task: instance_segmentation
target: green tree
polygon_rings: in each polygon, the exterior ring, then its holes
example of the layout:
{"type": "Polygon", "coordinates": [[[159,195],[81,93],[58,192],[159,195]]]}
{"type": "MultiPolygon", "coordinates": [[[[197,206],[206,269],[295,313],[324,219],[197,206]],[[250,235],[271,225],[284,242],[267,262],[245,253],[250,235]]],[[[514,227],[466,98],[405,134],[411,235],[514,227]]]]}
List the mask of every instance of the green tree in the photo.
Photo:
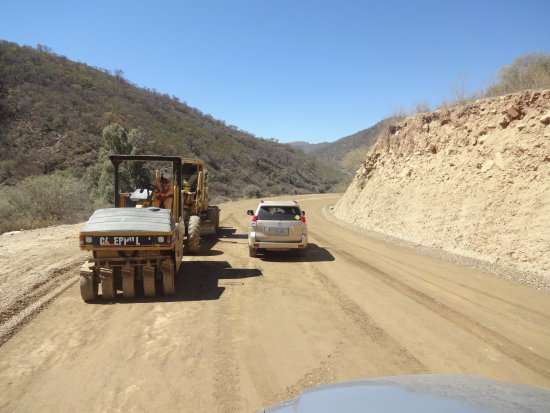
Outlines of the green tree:
{"type": "Polygon", "coordinates": [[[253,198],[257,198],[261,196],[261,190],[258,186],[253,184],[248,184],[243,190],[243,197],[250,199],[253,198]]]}
{"type": "MultiPolygon", "coordinates": [[[[103,141],[103,145],[100,149],[98,163],[88,168],[86,176],[86,181],[91,191],[91,195],[93,199],[101,201],[112,202],[114,190],[114,168],[109,158],[110,154],[121,154],[134,155],[139,154],[139,145],[143,140],[143,131],[140,129],[132,129],[129,133],[120,125],[115,123],[109,125],[103,129],[101,136],[103,141]]],[[[144,168],[144,164],[140,162],[123,162],[119,168],[119,176],[120,190],[124,192],[131,191],[137,188],[142,188],[148,185],[150,179],[148,171],[144,168]]]]}
{"type": "Polygon", "coordinates": [[[270,190],[272,194],[276,195],[280,195],[282,193],[282,189],[280,185],[276,184],[274,184],[270,186],[270,190]]]}

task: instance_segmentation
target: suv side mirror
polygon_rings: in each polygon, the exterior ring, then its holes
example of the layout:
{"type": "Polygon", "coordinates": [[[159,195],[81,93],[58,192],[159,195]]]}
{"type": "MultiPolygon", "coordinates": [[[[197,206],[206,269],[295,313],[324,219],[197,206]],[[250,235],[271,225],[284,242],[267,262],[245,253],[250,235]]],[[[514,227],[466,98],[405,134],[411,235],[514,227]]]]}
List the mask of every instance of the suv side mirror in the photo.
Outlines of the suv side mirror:
{"type": "Polygon", "coordinates": [[[305,211],[302,211],[302,216],[305,216],[305,211]]]}
{"type": "Polygon", "coordinates": [[[247,215],[253,216],[254,215],[254,211],[252,210],[248,210],[247,213],[247,215]]]}

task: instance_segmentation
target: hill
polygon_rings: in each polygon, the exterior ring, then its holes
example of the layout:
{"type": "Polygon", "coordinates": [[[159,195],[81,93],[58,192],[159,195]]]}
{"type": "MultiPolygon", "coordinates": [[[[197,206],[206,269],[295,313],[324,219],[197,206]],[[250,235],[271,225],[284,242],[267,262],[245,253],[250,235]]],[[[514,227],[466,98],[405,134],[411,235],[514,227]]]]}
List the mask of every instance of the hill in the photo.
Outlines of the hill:
{"type": "Polygon", "coordinates": [[[354,173],[361,164],[370,148],[382,134],[386,132],[388,128],[394,125],[404,118],[392,117],[383,120],[377,123],[373,126],[338,140],[328,145],[315,148],[310,154],[317,159],[330,165],[336,168],[342,168],[349,172],[354,173]]]}
{"type": "Polygon", "coordinates": [[[485,263],[484,271],[503,273],[517,281],[539,287],[550,285],[550,142],[550,90],[528,91],[475,101],[409,117],[373,145],[351,184],[334,209],[335,216],[357,228],[362,228],[485,263]],[[522,277],[525,272],[539,277],[522,277]]]}
{"type": "Polygon", "coordinates": [[[340,174],[289,145],[278,144],[275,140],[261,139],[189,106],[175,97],[135,86],[124,79],[120,70],[111,71],[91,67],[55,54],[46,47],[40,46],[36,49],[1,40],[0,45],[0,183],[12,185],[29,175],[47,174],[60,170],[71,170],[76,176],[82,176],[86,168],[97,161],[102,129],[112,123],[119,123],[126,129],[140,128],[142,132],[142,152],[202,158],[211,170],[211,193],[221,199],[242,197],[244,188],[258,196],[322,192],[328,191],[342,178],[340,174]]]}
{"type": "Polygon", "coordinates": [[[383,135],[389,127],[394,125],[403,119],[402,117],[392,117],[383,120],[371,127],[333,142],[325,142],[317,144],[309,144],[301,141],[289,143],[290,145],[310,155],[321,162],[330,166],[335,169],[340,170],[349,177],[349,181],[365,157],[369,149],[379,137],[383,135]]]}
{"type": "Polygon", "coordinates": [[[295,142],[290,142],[289,145],[302,151],[305,153],[310,153],[322,147],[331,145],[331,143],[329,142],[325,142],[314,144],[308,142],[302,141],[293,141],[295,142]]]}

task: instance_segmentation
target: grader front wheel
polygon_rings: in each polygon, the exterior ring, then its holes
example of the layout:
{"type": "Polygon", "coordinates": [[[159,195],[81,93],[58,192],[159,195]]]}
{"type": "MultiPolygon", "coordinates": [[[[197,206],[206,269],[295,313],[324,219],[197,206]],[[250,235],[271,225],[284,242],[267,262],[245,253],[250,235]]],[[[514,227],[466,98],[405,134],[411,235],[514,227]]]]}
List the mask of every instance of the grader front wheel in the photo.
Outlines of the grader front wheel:
{"type": "Polygon", "coordinates": [[[188,251],[191,253],[196,253],[199,251],[200,233],[200,225],[201,227],[200,217],[196,216],[192,216],[189,218],[188,231],[188,251]]]}

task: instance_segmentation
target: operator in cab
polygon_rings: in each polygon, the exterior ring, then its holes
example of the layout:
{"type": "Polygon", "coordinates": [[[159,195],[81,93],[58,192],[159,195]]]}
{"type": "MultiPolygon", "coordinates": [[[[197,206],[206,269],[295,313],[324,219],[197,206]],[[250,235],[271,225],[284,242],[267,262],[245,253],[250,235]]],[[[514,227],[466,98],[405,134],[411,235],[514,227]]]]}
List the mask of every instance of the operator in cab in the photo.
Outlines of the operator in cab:
{"type": "Polygon", "coordinates": [[[171,209],[173,200],[173,184],[171,180],[171,176],[170,172],[166,171],[162,171],[160,177],[155,180],[153,184],[156,188],[155,189],[155,194],[153,204],[156,207],[168,209],[171,209]]]}

